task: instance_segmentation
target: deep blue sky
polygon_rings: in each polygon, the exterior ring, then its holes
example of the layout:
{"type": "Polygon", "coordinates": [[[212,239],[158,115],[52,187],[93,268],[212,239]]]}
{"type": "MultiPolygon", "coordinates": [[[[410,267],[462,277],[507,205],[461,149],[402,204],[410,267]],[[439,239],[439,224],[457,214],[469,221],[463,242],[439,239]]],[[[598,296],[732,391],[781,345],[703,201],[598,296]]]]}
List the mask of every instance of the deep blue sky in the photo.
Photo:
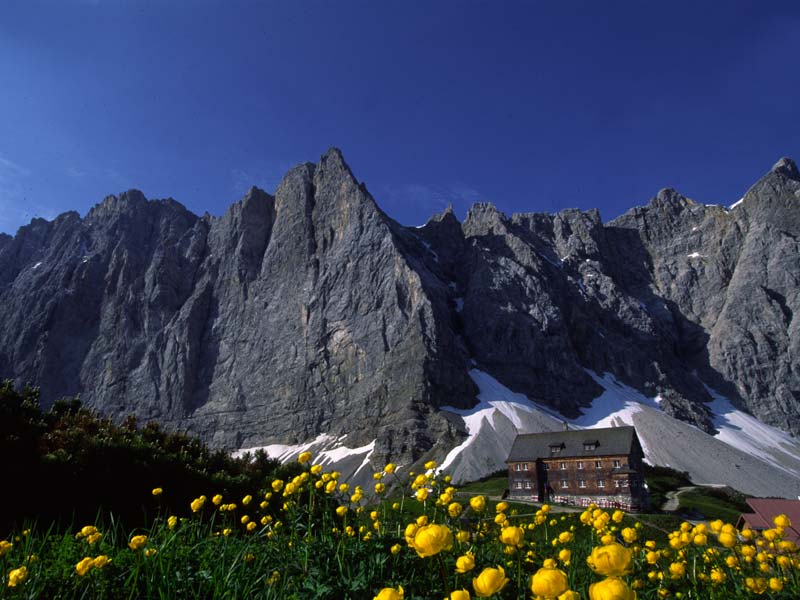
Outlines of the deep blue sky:
{"type": "Polygon", "coordinates": [[[245,2],[81,0],[3,0],[0,13],[0,231],[11,232],[34,216],[52,217],[70,208],[84,213],[106,195],[136,186],[152,199],[171,196],[195,212],[220,214],[253,183],[273,193],[283,173],[296,162],[315,161],[330,146],[340,147],[358,179],[363,180],[384,210],[403,224],[418,225],[452,201],[461,218],[472,201],[492,201],[506,212],[598,207],[606,221],[648,200],[662,187],[670,186],[701,202],[731,204],[783,154],[800,158],[800,2],[498,2],[328,1],[245,2]]]}

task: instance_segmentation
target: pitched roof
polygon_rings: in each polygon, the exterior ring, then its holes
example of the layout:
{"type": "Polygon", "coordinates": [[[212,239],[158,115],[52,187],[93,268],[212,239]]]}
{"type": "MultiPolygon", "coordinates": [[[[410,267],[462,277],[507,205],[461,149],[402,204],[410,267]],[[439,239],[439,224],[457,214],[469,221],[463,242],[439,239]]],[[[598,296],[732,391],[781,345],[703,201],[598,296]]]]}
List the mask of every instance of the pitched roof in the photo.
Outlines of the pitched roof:
{"type": "Polygon", "coordinates": [[[582,430],[571,430],[517,435],[510,452],[507,462],[513,462],[531,460],[538,458],[563,457],[586,457],[616,455],[626,455],[631,452],[635,438],[638,442],[634,427],[629,426],[582,430]],[[590,442],[595,443],[597,447],[593,450],[585,450],[585,444],[590,442]],[[551,446],[562,446],[561,451],[556,454],[551,453],[551,446]]]}
{"type": "Polygon", "coordinates": [[[790,519],[792,526],[785,531],[785,538],[797,542],[800,538],[800,500],[794,500],[774,498],[749,498],[745,501],[755,512],[741,515],[741,519],[752,528],[763,529],[773,527],[772,518],[780,514],[784,514],[790,519]]]}

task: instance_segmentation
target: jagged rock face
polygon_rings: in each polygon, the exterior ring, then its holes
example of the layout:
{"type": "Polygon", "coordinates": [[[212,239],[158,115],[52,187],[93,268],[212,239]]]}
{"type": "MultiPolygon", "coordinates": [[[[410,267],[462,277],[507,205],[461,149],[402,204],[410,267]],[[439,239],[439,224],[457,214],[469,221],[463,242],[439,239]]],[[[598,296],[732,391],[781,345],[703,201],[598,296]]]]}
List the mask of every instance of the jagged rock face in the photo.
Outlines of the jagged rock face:
{"type": "Polygon", "coordinates": [[[509,387],[574,417],[601,392],[587,370],[607,372],[660,401],[666,413],[711,430],[705,383],[733,395],[763,421],[800,434],[797,310],[800,270],[800,176],[792,161],[782,160],[732,210],[699,205],[670,190],[604,226],[597,211],[504,215],[488,204],[475,205],[461,224],[450,209],[418,229],[402,227],[382,213],[364,186],[356,181],[338,150],[331,150],[316,164],[302,164],[288,173],[273,196],[254,188],[221,217],[197,217],[173,200],[148,201],[136,190],[107,198],[84,218],[69,212],[50,222],[38,219],[12,237],[0,235],[0,376],[40,385],[44,402],[79,393],[87,404],[117,418],[130,414],[196,433],[217,447],[236,448],[305,442],[323,433],[346,438],[350,448],[375,442],[374,464],[390,457],[408,462],[450,448],[464,436],[464,423],[441,406],[473,407],[478,392],[467,371],[476,365],[509,387]]]}

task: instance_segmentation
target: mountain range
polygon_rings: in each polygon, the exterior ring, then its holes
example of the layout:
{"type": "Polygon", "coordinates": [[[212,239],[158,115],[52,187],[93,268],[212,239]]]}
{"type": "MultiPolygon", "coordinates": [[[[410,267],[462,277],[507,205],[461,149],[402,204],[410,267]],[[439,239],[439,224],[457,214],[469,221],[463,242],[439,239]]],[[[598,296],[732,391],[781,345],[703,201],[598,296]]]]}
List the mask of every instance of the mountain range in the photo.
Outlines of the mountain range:
{"type": "Polygon", "coordinates": [[[389,460],[408,466],[433,457],[447,464],[458,481],[500,469],[516,432],[634,422],[650,461],[685,469],[698,478],[760,495],[800,496],[800,321],[793,321],[800,306],[800,173],[792,160],[783,158],[730,207],[698,203],[666,188],[648,203],[604,224],[597,210],[505,215],[489,203],[474,204],[461,223],[450,209],[417,228],[400,225],[385,214],[334,148],[316,162],[291,168],[273,195],[253,187],[221,216],[197,216],[172,199],[149,201],[136,189],[108,197],[83,216],[70,211],[51,221],[36,218],[13,237],[0,233],[0,377],[40,386],[43,404],[78,393],[85,404],[118,420],[129,414],[197,435],[213,446],[234,450],[261,448],[287,458],[307,447],[357,477],[389,460]]]}

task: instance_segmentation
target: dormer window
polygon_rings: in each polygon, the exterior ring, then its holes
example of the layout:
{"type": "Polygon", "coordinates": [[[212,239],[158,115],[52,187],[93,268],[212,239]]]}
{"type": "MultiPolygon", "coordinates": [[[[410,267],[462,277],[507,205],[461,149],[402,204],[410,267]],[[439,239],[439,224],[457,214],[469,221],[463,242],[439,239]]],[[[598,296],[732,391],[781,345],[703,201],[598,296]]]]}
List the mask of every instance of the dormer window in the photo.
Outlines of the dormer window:
{"type": "Polygon", "coordinates": [[[565,447],[563,443],[560,443],[556,444],[552,444],[549,446],[550,448],[551,455],[556,455],[560,454],[561,450],[565,447]]]}
{"type": "Polygon", "coordinates": [[[599,444],[600,443],[596,440],[587,440],[589,441],[584,441],[583,446],[584,451],[595,451],[599,444]]]}

